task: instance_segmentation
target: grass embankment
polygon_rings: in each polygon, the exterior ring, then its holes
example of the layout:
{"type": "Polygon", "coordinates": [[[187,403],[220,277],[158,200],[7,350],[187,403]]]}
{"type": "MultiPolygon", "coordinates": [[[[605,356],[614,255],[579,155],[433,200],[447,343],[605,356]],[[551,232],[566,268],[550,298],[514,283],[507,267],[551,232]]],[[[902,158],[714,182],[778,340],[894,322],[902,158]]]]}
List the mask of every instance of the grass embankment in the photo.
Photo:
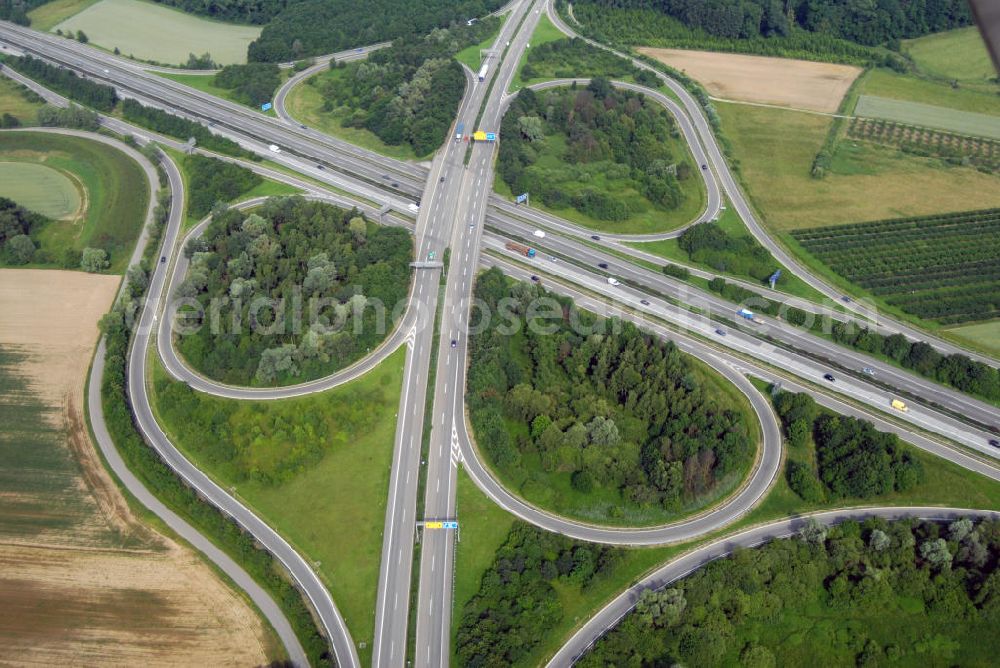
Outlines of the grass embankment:
{"type": "MultiPolygon", "coordinates": [[[[671,261],[703,269],[725,277],[732,277],[746,281],[757,282],[751,276],[732,274],[728,272],[721,272],[705,264],[691,260],[684,250],[680,248],[676,238],[652,242],[628,243],[631,247],[657,255],[671,261]]],[[[823,302],[826,298],[813,287],[792,273],[783,265],[775,261],[774,266],[782,270],[782,277],[776,285],[775,290],[816,302],[823,302]]],[[[716,224],[732,237],[747,237],[751,235],[735,210],[728,207],[720,216],[716,224]]],[[[708,281],[697,277],[691,277],[689,282],[707,290],[708,281]]]]}
{"type": "Polygon", "coordinates": [[[21,126],[27,126],[36,125],[36,113],[44,104],[39,101],[30,101],[23,92],[25,88],[20,84],[4,76],[0,76],[0,115],[9,114],[17,119],[21,126]]]}
{"type": "Polygon", "coordinates": [[[1000,356],[1000,320],[968,325],[942,330],[941,334],[965,344],[976,346],[995,356],[1000,356]]]}
{"type": "Polygon", "coordinates": [[[995,83],[996,72],[978,29],[971,26],[902,41],[902,50],[912,58],[920,71],[930,76],[946,80],[955,80],[965,83],[985,84],[995,83]]]}
{"type": "Polygon", "coordinates": [[[363,664],[370,660],[385,508],[393,450],[396,411],[401,390],[405,350],[400,349],[363,377],[333,390],[301,398],[267,402],[236,402],[193,393],[182,403],[172,404],[163,397],[182,392],[156,362],[153,377],[153,400],[161,422],[177,446],[202,470],[236,494],[314,564],[343,614],[356,643],[369,643],[359,651],[363,664]],[[271,470],[296,451],[313,448],[321,453],[316,462],[298,467],[281,482],[266,482],[252,477],[260,470],[271,470]],[[221,430],[215,427],[220,415],[228,416],[221,430]]]}
{"type": "Polygon", "coordinates": [[[521,71],[522,71],[531,48],[535,48],[549,42],[568,39],[548,18],[547,14],[542,13],[537,24],[528,43],[528,48],[523,52],[510,86],[509,90],[514,91],[518,90],[526,84],[521,78],[521,71]]]}
{"type": "Polygon", "coordinates": [[[397,146],[385,144],[377,135],[363,128],[344,127],[341,123],[351,115],[352,111],[347,107],[334,109],[328,112],[323,110],[324,99],[318,89],[318,85],[325,80],[335,80],[342,76],[343,70],[333,69],[318,73],[293,87],[286,98],[286,109],[291,116],[301,123],[335,137],[386,156],[403,160],[415,160],[429,157],[415,155],[410,144],[404,143],[397,146]]]}
{"type": "MultiPolygon", "coordinates": [[[[216,85],[215,73],[197,74],[182,74],[159,72],[153,72],[159,76],[182,84],[225,100],[246,106],[266,116],[277,118],[277,115],[273,107],[265,112],[261,111],[260,106],[249,104],[244,100],[239,98],[234,89],[224,88],[216,85]]],[[[284,83],[293,73],[290,69],[279,69],[280,83],[284,83]]]]}
{"type": "MultiPolygon", "coordinates": [[[[79,137],[40,133],[17,133],[0,133],[0,162],[24,163],[43,165],[60,173],[66,179],[58,182],[73,184],[82,207],[81,214],[52,222],[44,226],[35,240],[40,249],[49,253],[52,259],[49,264],[28,266],[53,266],[58,264],[66,250],[93,247],[107,250],[111,264],[108,273],[120,273],[124,271],[144,221],[150,194],[145,174],[137,163],[123,153],[107,145],[79,137]]],[[[17,202],[23,197],[29,200],[52,199],[53,194],[39,191],[42,183],[20,179],[12,190],[5,187],[3,194],[17,202]]]]}
{"type": "Polygon", "coordinates": [[[93,44],[109,50],[118,48],[123,55],[171,66],[186,62],[190,54],[200,55],[209,52],[214,61],[223,65],[246,62],[247,48],[260,34],[262,27],[232,24],[206,19],[155,3],[136,0],[102,0],[54,26],[64,32],[82,30],[93,44]]]}

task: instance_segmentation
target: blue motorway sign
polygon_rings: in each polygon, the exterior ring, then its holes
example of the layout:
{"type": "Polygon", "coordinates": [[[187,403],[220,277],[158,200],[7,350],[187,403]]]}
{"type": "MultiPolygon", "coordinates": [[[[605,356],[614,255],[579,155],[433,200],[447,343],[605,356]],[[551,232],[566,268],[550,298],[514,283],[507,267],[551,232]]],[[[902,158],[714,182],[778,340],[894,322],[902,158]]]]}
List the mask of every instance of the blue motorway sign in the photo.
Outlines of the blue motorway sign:
{"type": "Polygon", "coordinates": [[[273,105],[272,104],[271,102],[268,102],[261,105],[261,111],[265,112],[271,109],[273,105]]]}
{"type": "Polygon", "coordinates": [[[442,523],[442,528],[447,529],[458,529],[458,521],[446,521],[442,523]]]}
{"type": "Polygon", "coordinates": [[[528,193],[523,193],[525,194],[518,195],[516,198],[516,203],[521,203],[525,202],[528,198],[528,193]]]}
{"type": "Polygon", "coordinates": [[[490,133],[486,133],[486,140],[490,142],[495,141],[496,139],[496,134],[491,132],[490,133]]]}

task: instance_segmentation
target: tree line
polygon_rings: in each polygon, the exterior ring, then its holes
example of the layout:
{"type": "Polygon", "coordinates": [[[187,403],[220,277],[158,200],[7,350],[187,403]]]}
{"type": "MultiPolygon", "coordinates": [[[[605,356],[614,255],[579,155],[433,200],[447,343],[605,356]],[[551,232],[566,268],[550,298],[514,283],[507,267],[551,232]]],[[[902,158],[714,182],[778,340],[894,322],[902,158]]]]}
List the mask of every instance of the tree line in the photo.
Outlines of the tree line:
{"type": "Polygon", "coordinates": [[[587,588],[595,582],[612,574],[624,551],[619,548],[579,542],[560,535],[543,531],[517,520],[496,555],[493,563],[483,576],[477,594],[466,605],[461,614],[456,641],[456,650],[460,665],[469,667],[517,665],[535,648],[556,623],[562,620],[567,612],[560,606],[554,584],[587,588]]]}
{"type": "MultiPolygon", "coordinates": [[[[707,222],[688,227],[678,239],[678,245],[688,256],[691,261],[706,265],[717,271],[742,276],[748,276],[762,283],[770,277],[778,267],[770,252],[749,235],[738,236],[730,234],[715,222],[707,222]]],[[[784,277],[779,277],[778,282],[782,282],[784,277]]]]}
{"type": "Polygon", "coordinates": [[[118,97],[113,87],[88,80],[78,76],[73,72],[29,56],[20,57],[5,55],[0,57],[1,62],[27,77],[43,83],[47,87],[66,97],[103,112],[111,112],[118,102],[118,97]]]}
{"type": "Polygon", "coordinates": [[[465,78],[461,66],[453,57],[462,47],[480,42],[499,27],[500,20],[492,18],[468,26],[463,23],[446,28],[436,29],[426,36],[398,38],[391,48],[373,52],[363,61],[351,63],[331,63],[332,73],[310,81],[324,98],[323,111],[350,110],[341,121],[343,126],[365,129],[373,133],[386,144],[394,146],[409,144],[417,156],[424,156],[437,149],[446,138],[465,90],[465,78]]]}
{"type": "Polygon", "coordinates": [[[620,321],[602,321],[530,283],[509,281],[498,269],[492,269],[479,276],[474,292],[494,314],[507,313],[521,324],[515,334],[508,334],[500,318],[493,318],[486,330],[471,337],[467,400],[477,442],[498,470],[544,480],[548,486],[569,483],[584,499],[593,495],[616,500],[608,515],[620,518],[625,510],[657,508],[674,513],[714,493],[723,480],[744,473],[754,453],[747,417],[727,399],[712,390],[675,345],[620,321]],[[559,304],[557,319],[543,323],[549,330],[532,327],[529,306],[539,297],[559,304]],[[603,322],[608,332],[588,335],[585,331],[603,322]]]}
{"type": "Polygon", "coordinates": [[[251,43],[248,50],[249,61],[280,62],[329,53],[407,36],[425,35],[435,28],[461,23],[475,17],[481,17],[497,9],[504,4],[504,0],[422,0],[418,3],[401,0],[371,0],[361,3],[350,0],[299,0],[291,2],[266,25],[258,39],[251,43]]]}
{"type": "Polygon", "coordinates": [[[658,105],[635,93],[615,90],[604,77],[594,77],[582,91],[574,85],[566,89],[537,92],[527,88],[521,90],[502,119],[498,172],[513,193],[530,192],[551,208],[559,209],[569,206],[597,220],[624,221],[637,212],[635,203],[616,193],[629,187],[637,191],[648,204],[660,210],[675,210],[685,198],[679,182],[691,178],[691,166],[680,156],[675,156],[665,138],[678,135],[673,118],[658,105]],[[624,183],[615,193],[585,185],[597,175],[624,183]],[[558,169],[548,169],[537,164],[542,154],[550,157],[554,151],[562,161],[558,169]],[[559,143],[565,143],[565,151],[558,150],[559,143]]]}
{"type": "Polygon", "coordinates": [[[875,0],[864,2],[856,0],[583,0],[578,4],[621,9],[651,9],[671,17],[688,27],[716,37],[742,39],[761,37],[783,37],[800,30],[823,34],[868,46],[888,44],[898,48],[899,40],[970,25],[972,17],[967,3],[962,0],[936,0],[929,2],[909,2],[905,0],[875,0]]]}
{"type": "Polygon", "coordinates": [[[140,125],[156,132],[176,138],[183,141],[194,138],[199,147],[238,157],[247,158],[256,161],[260,159],[257,155],[241,147],[233,140],[214,134],[202,124],[179,117],[153,107],[147,107],[132,99],[126,99],[121,102],[122,116],[126,121],[140,125]]]}
{"type": "Polygon", "coordinates": [[[210,316],[203,316],[197,333],[178,337],[178,348],[196,369],[215,380],[238,385],[270,385],[300,382],[328,374],[353,362],[383,340],[392,326],[389,315],[396,304],[405,298],[409,287],[412,240],[405,230],[370,223],[356,210],[349,211],[298,197],[272,198],[250,214],[217,206],[213,211],[213,219],[202,237],[190,241],[184,252],[192,261],[184,281],[178,287],[179,296],[197,299],[208,314],[215,299],[218,326],[213,328],[210,316]],[[273,306],[255,307],[256,296],[273,300],[273,306]],[[327,304],[311,315],[309,302],[313,299],[327,304]],[[296,305],[301,308],[301,319],[296,327],[296,305]]]}
{"type": "Polygon", "coordinates": [[[579,667],[688,665],[697,666],[853,665],[867,667],[890,664],[988,665],[994,662],[1000,645],[994,630],[1000,622],[999,522],[961,519],[949,523],[909,520],[890,522],[874,518],[861,523],[849,521],[830,528],[808,521],[796,537],[773,541],[761,547],[740,550],[658,590],[644,590],[634,608],[578,662],[579,667]]]}
{"type": "Polygon", "coordinates": [[[281,73],[277,65],[273,63],[248,63],[246,64],[228,65],[224,67],[213,78],[213,84],[218,87],[232,91],[235,98],[241,102],[250,106],[258,107],[272,100],[275,92],[281,83],[281,73]]]}

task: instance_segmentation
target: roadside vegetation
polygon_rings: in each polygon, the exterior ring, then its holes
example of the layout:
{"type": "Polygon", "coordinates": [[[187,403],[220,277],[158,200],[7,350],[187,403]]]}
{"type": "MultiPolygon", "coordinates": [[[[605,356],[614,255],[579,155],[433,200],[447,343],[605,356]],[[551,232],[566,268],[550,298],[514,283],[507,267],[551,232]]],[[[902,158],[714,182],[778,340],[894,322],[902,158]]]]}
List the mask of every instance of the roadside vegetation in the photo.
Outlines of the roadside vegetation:
{"type": "Polygon", "coordinates": [[[29,88],[4,76],[0,76],[0,129],[7,129],[25,126],[35,125],[38,111],[44,106],[44,100],[29,88]]]}
{"type": "Polygon", "coordinates": [[[465,88],[466,80],[461,66],[454,56],[465,46],[478,43],[496,32],[501,24],[500,18],[490,18],[468,25],[461,23],[446,29],[435,29],[429,35],[400,38],[389,48],[373,52],[363,61],[347,63],[332,63],[329,71],[310,78],[289,96],[290,112],[303,121],[319,120],[319,127],[350,141],[360,136],[367,138],[366,146],[404,158],[419,158],[430,155],[447,138],[465,88]]]}
{"type": "Polygon", "coordinates": [[[126,120],[154,131],[184,141],[194,138],[198,147],[234,156],[257,161],[261,159],[257,155],[246,150],[230,139],[216,135],[203,125],[168,113],[152,107],[147,107],[133,100],[123,100],[121,106],[122,116],[126,120]]]}
{"type": "Polygon", "coordinates": [[[20,57],[8,55],[1,55],[0,62],[27,77],[37,81],[52,90],[64,96],[101,112],[110,112],[116,105],[119,99],[113,87],[88,80],[78,76],[72,71],[55,66],[29,56],[20,57]]]}
{"type": "Polygon", "coordinates": [[[753,458],[758,432],[751,409],[745,399],[723,379],[678,351],[674,345],[644,333],[626,323],[598,319],[530,283],[509,282],[497,269],[479,277],[475,292],[493,314],[504,313],[517,324],[515,333],[506,336],[507,318],[493,320],[485,331],[470,339],[471,360],[467,398],[477,443],[500,478],[530,502],[553,511],[587,521],[619,525],[662,524],[714,502],[742,481],[753,458]],[[558,318],[537,319],[528,308],[538,298],[558,318]]]}
{"type": "Polygon", "coordinates": [[[183,157],[183,165],[187,178],[187,215],[199,219],[207,215],[217,203],[226,203],[233,202],[263,183],[264,179],[247,168],[231,163],[195,154],[183,157]]]}
{"type": "Polygon", "coordinates": [[[0,224],[3,261],[12,264],[45,267],[80,268],[90,271],[123,272],[144,223],[150,188],[140,166],[115,148],[85,138],[35,132],[0,133],[0,195],[20,205],[21,210],[7,203],[0,224]],[[23,208],[35,210],[35,215],[24,213],[23,208]]]}
{"type": "Polygon", "coordinates": [[[614,90],[606,78],[594,77],[586,88],[571,87],[537,92],[523,88],[508,109],[502,121],[498,173],[510,194],[531,193],[533,203],[592,228],[623,233],[641,233],[667,230],[692,220],[703,207],[704,200],[697,166],[693,164],[671,114],[642,95],[614,90]]]}
{"type": "Polygon", "coordinates": [[[999,649],[993,629],[1000,613],[995,553],[1000,547],[1000,528],[996,522],[961,520],[946,525],[932,522],[870,520],[863,523],[847,522],[831,528],[808,523],[798,537],[778,540],[710,564],[660,591],[644,593],[633,610],[580,661],[581,667],[682,662],[691,665],[875,665],[886,662],[989,664],[999,649]],[[719,583],[734,583],[738,586],[720,587],[719,583]]]}
{"type": "Polygon", "coordinates": [[[803,248],[846,279],[893,305],[921,318],[947,324],[1000,317],[1000,208],[923,217],[900,218],[794,231],[792,235],[803,248]]]}
{"type": "MultiPolygon", "coordinates": [[[[249,63],[237,65],[227,65],[217,73],[194,74],[158,73],[160,76],[221,98],[242,104],[259,111],[263,104],[273,101],[274,95],[291,70],[284,70],[272,63],[249,63]]],[[[267,115],[274,115],[273,110],[268,110],[267,115]]]]}
{"type": "Polygon", "coordinates": [[[390,317],[393,308],[408,295],[413,241],[403,229],[378,226],[358,213],[296,197],[273,198],[251,213],[218,208],[203,236],[190,241],[184,252],[193,261],[177,294],[200,301],[205,312],[180,315],[187,324],[196,325],[197,332],[178,337],[177,347],[194,368],[211,378],[228,384],[268,386],[294,384],[327,375],[352,363],[383,341],[393,326],[390,317]],[[219,317],[214,323],[206,316],[214,307],[219,317]]]}
{"type": "MultiPolygon", "coordinates": [[[[405,351],[400,349],[363,377],[332,390],[302,398],[260,402],[232,401],[194,392],[186,384],[170,379],[157,363],[153,379],[154,406],[173,442],[200,468],[258,512],[263,519],[315,564],[346,620],[352,636],[358,640],[372,637],[384,522],[395,431],[394,414],[399,404],[405,351]],[[345,540],[344,529],[350,525],[350,540],[345,540]]],[[[363,662],[370,661],[370,647],[358,649],[363,662]]]]}
{"type": "Polygon", "coordinates": [[[605,50],[594,47],[578,38],[548,41],[529,49],[512,85],[512,90],[517,90],[524,86],[553,79],[566,78],[601,77],[617,80],[632,81],[648,85],[655,89],[661,85],[659,79],[635,67],[628,61],[605,50]]]}

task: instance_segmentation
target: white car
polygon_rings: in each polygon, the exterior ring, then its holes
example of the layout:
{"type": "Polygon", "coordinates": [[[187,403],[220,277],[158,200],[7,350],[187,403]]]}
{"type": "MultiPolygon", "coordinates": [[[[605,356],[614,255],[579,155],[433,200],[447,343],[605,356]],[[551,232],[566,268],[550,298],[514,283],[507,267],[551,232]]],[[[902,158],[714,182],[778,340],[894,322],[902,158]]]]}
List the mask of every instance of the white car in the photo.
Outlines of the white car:
{"type": "Polygon", "coordinates": [[[607,281],[610,285],[615,286],[616,286],[620,285],[620,281],[617,279],[613,277],[608,277],[607,281]]]}
{"type": "Polygon", "coordinates": [[[408,210],[413,213],[417,213],[419,210],[419,206],[415,204],[411,203],[408,206],[408,210]]]}
{"type": "Polygon", "coordinates": [[[543,230],[537,229],[533,232],[533,236],[541,239],[546,237],[546,233],[543,230]]]}
{"type": "Polygon", "coordinates": [[[276,145],[272,144],[270,145],[269,146],[269,150],[274,153],[281,153],[281,149],[276,145]]]}

